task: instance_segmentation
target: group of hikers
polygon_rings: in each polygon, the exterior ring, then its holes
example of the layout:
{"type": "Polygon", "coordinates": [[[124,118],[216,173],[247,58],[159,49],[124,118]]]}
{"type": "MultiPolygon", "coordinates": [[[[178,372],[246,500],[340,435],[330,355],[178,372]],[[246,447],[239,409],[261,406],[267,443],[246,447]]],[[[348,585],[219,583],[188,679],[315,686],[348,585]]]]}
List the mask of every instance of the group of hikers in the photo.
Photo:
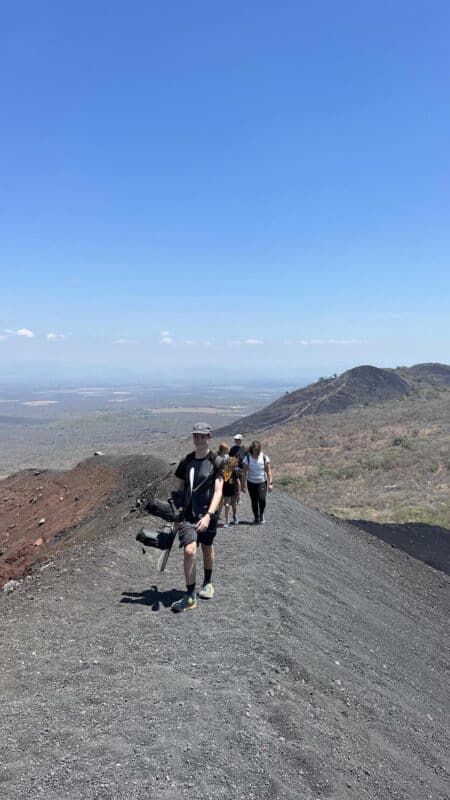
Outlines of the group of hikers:
{"type": "Polygon", "coordinates": [[[259,440],[254,440],[247,449],[243,445],[242,434],[235,434],[232,448],[225,443],[221,444],[217,454],[211,451],[209,446],[212,433],[210,426],[203,421],[193,425],[194,450],[181,460],[175,471],[177,482],[176,491],[182,499],[183,519],[178,528],[179,543],[184,550],[184,571],[186,583],[186,592],[181,599],[172,604],[172,610],[176,613],[197,608],[196,575],[196,560],[197,544],[201,545],[204,568],[204,580],[197,596],[203,599],[212,599],[214,592],[212,577],[214,562],[214,541],[222,508],[224,508],[225,520],[224,527],[228,527],[231,507],[233,524],[238,524],[238,505],[242,493],[249,492],[254,517],[253,524],[258,525],[265,523],[264,513],[266,505],[267,493],[272,491],[273,485],[272,469],[269,457],[263,452],[259,440]]]}

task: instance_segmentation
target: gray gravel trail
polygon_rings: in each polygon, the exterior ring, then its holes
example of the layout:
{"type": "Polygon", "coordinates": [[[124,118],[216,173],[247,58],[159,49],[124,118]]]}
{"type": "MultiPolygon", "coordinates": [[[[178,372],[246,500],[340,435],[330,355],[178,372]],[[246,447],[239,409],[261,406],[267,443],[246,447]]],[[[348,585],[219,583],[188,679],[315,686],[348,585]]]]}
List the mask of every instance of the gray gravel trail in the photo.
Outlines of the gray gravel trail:
{"type": "MultiPolygon", "coordinates": [[[[11,594],[0,597],[1,629],[0,796],[13,800],[44,796],[50,800],[179,800],[185,798],[241,800],[334,798],[338,800],[443,800],[449,796],[445,759],[449,749],[444,713],[449,704],[444,622],[448,617],[448,577],[361,532],[306,507],[277,491],[270,497],[266,526],[243,525],[218,532],[214,598],[195,611],[175,616],[168,607],[183,589],[181,552],[173,552],[165,574],[156,573],[156,560],[142,555],[134,540],[138,522],[128,522],[108,537],[78,545],[62,554],[11,594]]],[[[251,519],[247,499],[240,514],[251,519]]]]}

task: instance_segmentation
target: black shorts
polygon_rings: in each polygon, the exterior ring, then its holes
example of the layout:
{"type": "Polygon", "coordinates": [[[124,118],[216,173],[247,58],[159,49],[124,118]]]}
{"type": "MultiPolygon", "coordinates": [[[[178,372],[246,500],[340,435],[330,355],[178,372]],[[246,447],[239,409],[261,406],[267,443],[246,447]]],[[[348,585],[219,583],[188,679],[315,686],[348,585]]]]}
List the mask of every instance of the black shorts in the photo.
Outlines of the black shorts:
{"type": "Polygon", "coordinates": [[[195,542],[209,546],[212,545],[217,532],[217,524],[216,520],[211,520],[208,530],[199,532],[195,527],[195,522],[191,522],[185,521],[181,523],[178,529],[179,542],[179,546],[183,547],[190,543],[195,542]]]}

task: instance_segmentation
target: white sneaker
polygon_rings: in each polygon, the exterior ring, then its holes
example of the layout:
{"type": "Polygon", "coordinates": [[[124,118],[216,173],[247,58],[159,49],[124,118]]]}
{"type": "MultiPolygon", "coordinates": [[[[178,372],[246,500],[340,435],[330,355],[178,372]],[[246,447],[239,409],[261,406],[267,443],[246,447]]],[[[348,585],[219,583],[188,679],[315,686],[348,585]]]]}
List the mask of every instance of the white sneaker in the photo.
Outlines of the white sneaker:
{"type": "Polygon", "coordinates": [[[203,585],[202,589],[199,591],[198,596],[203,599],[212,599],[214,595],[214,588],[211,582],[203,585]]]}

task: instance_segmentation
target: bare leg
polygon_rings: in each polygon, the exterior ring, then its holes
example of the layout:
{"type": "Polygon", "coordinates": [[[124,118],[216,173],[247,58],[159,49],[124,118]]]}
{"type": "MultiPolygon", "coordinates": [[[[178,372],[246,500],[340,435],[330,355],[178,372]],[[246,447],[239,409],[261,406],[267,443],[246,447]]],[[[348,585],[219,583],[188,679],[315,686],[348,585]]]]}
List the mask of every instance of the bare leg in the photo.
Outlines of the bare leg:
{"type": "Polygon", "coordinates": [[[193,584],[196,580],[196,558],[197,542],[191,542],[184,547],[184,569],[186,584],[188,586],[193,584]]]}
{"type": "Polygon", "coordinates": [[[212,570],[214,565],[215,554],[213,545],[207,545],[201,544],[202,549],[204,568],[206,570],[212,570]]]}

